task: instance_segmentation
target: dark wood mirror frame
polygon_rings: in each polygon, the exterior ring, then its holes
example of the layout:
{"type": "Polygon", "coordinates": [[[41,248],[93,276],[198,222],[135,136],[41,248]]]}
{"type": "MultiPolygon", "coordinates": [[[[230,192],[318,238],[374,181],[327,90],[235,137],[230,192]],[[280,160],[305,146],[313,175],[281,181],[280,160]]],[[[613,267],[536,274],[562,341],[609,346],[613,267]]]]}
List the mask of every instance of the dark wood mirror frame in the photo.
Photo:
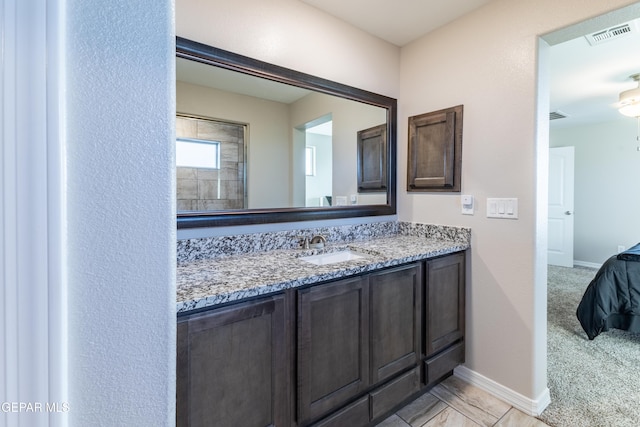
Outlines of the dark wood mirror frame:
{"type": "MultiPolygon", "coordinates": [[[[254,59],[183,38],[176,37],[176,57],[187,59],[283,83],[380,107],[387,109],[387,204],[371,205],[339,206],[319,208],[312,207],[231,210],[177,214],[177,229],[188,228],[259,224],[319,220],[388,215],[396,215],[396,144],[397,100],[392,98],[359,89],[254,59]]],[[[354,175],[357,168],[354,164],[354,175]]]]}

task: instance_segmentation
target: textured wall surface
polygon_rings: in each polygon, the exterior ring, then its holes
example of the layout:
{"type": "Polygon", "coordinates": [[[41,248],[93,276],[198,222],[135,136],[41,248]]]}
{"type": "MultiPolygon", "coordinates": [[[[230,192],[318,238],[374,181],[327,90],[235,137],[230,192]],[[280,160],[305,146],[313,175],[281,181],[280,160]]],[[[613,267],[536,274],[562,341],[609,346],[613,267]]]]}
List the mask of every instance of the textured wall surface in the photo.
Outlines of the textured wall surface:
{"type": "Polygon", "coordinates": [[[172,2],[151,0],[129,2],[71,1],[66,4],[67,100],[67,172],[68,244],[69,396],[71,425],[160,426],[174,424],[175,392],[175,182],[173,139],[175,120],[175,64],[172,2]]]}

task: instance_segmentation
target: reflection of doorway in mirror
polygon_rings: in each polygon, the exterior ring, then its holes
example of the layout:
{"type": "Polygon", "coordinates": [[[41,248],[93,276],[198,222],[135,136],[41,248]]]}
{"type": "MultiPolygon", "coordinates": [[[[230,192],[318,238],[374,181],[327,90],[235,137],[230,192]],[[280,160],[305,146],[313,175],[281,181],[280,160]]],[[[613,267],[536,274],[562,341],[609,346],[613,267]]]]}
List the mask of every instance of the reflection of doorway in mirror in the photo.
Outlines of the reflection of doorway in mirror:
{"type": "Polygon", "coordinates": [[[176,119],[176,138],[181,141],[177,146],[176,184],[177,212],[183,212],[234,209],[246,209],[245,172],[245,125],[203,118],[178,115],[176,119]],[[207,162],[198,161],[194,162],[182,157],[179,149],[200,148],[200,157],[211,155],[219,157],[215,161],[207,162]],[[208,148],[202,151],[202,147],[208,148]],[[215,146],[216,150],[211,149],[215,146]]]}
{"type": "Polygon", "coordinates": [[[330,202],[332,193],[332,122],[330,118],[329,120],[306,129],[305,134],[305,152],[306,156],[305,187],[305,191],[306,207],[330,206],[330,202]]]}

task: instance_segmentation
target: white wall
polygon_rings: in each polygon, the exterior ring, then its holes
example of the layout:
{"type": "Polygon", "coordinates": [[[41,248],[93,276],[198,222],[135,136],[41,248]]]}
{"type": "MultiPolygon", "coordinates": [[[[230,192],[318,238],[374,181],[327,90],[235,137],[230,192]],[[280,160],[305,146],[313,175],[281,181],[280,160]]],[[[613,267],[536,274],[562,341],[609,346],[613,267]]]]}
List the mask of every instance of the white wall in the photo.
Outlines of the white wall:
{"type": "Polygon", "coordinates": [[[537,159],[537,151],[546,152],[543,128],[537,130],[537,114],[545,110],[536,106],[538,69],[538,36],[630,3],[630,1],[524,1],[496,0],[482,8],[402,48],[399,105],[399,143],[398,192],[399,216],[401,220],[468,226],[473,229],[467,293],[467,368],[533,400],[533,406],[546,395],[546,255],[546,220],[536,212],[537,182],[546,187],[546,178],[538,169],[544,170],[548,155],[542,154],[537,159]],[[407,117],[452,106],[464,104],[462,175],[462,193],[476,196],[477,204],[475,216],[461,216],[459,195],[406,193],[407,117]],[[498,220],[485,218],[487,197],[518,197],[520,215],[518,220],[498,220]],[[537,131],[541,133],[540,147],[536,146],[537,131]]]}
{"type": "Polygon", "coordinates": [[[67,227],[68,297],[69,424],[75,426],[161,426],[175,424],[175,243],[176,239],[174,141],[175,111],[175,60],[172,1],[151,0],[106,2],[94,0],[70,0],[65,2],[66,18],[64,25],[66,57],[66,94],[59,102],[66,105],[66,173],[65,177],[68,217],[67,227]]]}
{"type": "Polygon", "coordinates": [[[640,222],[637,217],[640,210],[640,197],[638,197],[638,186],[640,182],[640,153],[637,149],[637,123],[635,119],[623,117],[619,120],[568,128],[550,129],[550,147],[575,146],[575,208],[574,231],[574,260],[600,265],[608,258],[617,252],[618,245],[629,247],[640,242],[640,222]]]}
{"type": "Polygon", "coordinates": [[[0,136],[0,360],[0,426],[61,426],[67,424],[69,411],[67,347],[67,294],[65,241],[66,211],[64,192],[64,102],[62,95],[66,90],[64,79],[64,39],[59,22],[64,19],[63,6],[57,3],[32,0],[0,0],[0,136]],[[20,408],[19,404],[41,405],[42,412],[20,408]],[[45,410],[47,404],[60,408],[61,412],[49,413],[45,410]]]}
{"type": "Polygon", "coordinates": [[[2,54],[0,126],[3,134],[2,167],[1,262],[2,278],[0,334],[0,400],[3,404],[0,424],[9,426],[124,425],[170,425],[174,423],[175,389],[175,190],[173,163],[174,90],[172,2],[145,1],[131,2],[4,0],[0,4],[2,54]],[[5,401],[32,405],[33,411],[5,412],[5,401]],[[47,412],[47,405],[53,405],[61,412],[47,412]]]}

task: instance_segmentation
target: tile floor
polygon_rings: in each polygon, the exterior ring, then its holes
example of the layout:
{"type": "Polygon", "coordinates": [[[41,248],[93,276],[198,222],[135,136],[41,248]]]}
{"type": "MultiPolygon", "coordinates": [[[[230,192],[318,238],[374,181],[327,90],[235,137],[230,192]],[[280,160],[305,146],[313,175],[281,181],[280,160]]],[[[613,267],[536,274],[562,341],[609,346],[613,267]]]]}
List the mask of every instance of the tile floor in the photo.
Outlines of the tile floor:
{"type": "Polygon", "coordinates": [[[473,427],[481,426],[490,427],[544,427],[548,425],[533,417],[529,416],[490,394],[456,377],[451,376],[414,401],[410,403],[375,427],[473,427]]]}

